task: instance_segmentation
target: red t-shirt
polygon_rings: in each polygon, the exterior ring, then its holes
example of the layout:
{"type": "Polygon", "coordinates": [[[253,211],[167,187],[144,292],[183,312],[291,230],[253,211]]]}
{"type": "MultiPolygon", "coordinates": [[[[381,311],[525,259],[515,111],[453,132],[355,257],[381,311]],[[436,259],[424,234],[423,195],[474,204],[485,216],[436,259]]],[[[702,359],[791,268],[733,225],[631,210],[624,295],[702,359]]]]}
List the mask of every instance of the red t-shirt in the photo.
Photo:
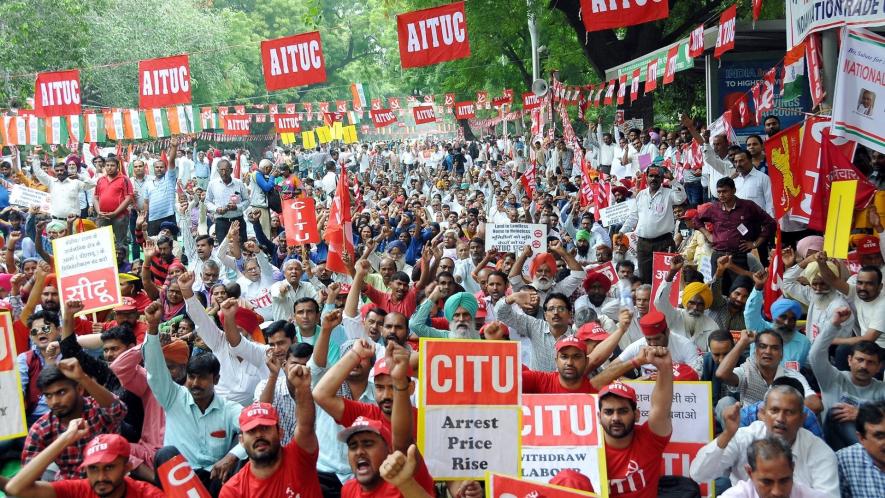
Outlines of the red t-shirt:
{"type": "MultiPolygon", "coordinates": [[[[56,481],[50,483],[54,490],[58,498],[98,498],[98,496],[93,490],[87,479],[56,481]]],[[[134,480],[127,476],[123,478],[126,485],[126,490],[125,494],[126,498],[137,498],[141,497],[150,498],[165,498],[165,494],[161,490],[146,482],[134,480]]]]}
{"type": "Polygon", "coordinates": [[[618,449],[605,445],[607,471],[611,497],[628,498],[654,498],[658,496],[658,482],[663,471],[662,458],[663,449],[669,443],[670,435],[664,437],[654,434],[648,427],[647,423],[634,426],[634,436],[630,445],[623,449],[618,449]]]}
{"type": "Polygon", "coordinates": [[[322,498],[316,467],[318,452],[306,453],[294,440],[282,449],[282,459],[281,463],[273,475],[264,479],[260,479],[254,476],[251,471],[251,462],[247,464],[222,487],[219,498],[246,498],[283,497],[322,498]]]}
{"type": "MultiPolygon", "coordinates": [[[[95,191],[95,196],[98,201],[98,207],[99,211],[110,213],[119,208],[126,198],[133,195],[133,191],[132,186],[128,178],[118,173],[114,179],[105,176],[99,179],[96,184],[95,191]]],[[[127,213],[124,210],[121,215],[127,213]]]]}
{"type": "Polygon", "coordinates": [[[391,300],[391,294],[380,291],[370,285],[366,285],[364,292],[371,301],[389,313],[392,312],[397,312],[409,317],[417,310],[417,297],[418,291],[414,285],[409,290],[404,297],[402,301],[394,304],[391,300]]]}
{"type": "Polygon", "coordinates": [[[523,369],[522,372],[522,392],[526,394],[544,394],[567,393],[596,393],[597,391],[586,377],[582,379],[580,386],[576,389],[569,389],[563,386],[560,381],[558,372],[545,372],[523,369]]]}
{"type": "MultiPolygon", "coordinates": [[[[341,399],[344,403],[344,411],[340,420],[335,421],[344,427],[350,427],[355,420],[361,416],[370,419],[380,421],[392,433],[392,429],[390,419],[385,415],[377,404],[364,403],[347,399],[341,399]]],[[[412,407],[413,425],[412,423],[413,437],[417,437],[417,417],[418,413],[416,408],[412,407]]]]}
{"type": "MultiPolygon", "coordinates": [[[[375,488],[371,490],[364,490],[356,479],[351,479],[344,483],[341,493],[341,498],[398,498],[402,497],[401,492],[395,487],[382,479],[380,484],[375,488]]],[[[436,496],[436,493],[432,476],[430,475],[423,458],[419,457],[414,479],[431,496],[436,496]]]]}

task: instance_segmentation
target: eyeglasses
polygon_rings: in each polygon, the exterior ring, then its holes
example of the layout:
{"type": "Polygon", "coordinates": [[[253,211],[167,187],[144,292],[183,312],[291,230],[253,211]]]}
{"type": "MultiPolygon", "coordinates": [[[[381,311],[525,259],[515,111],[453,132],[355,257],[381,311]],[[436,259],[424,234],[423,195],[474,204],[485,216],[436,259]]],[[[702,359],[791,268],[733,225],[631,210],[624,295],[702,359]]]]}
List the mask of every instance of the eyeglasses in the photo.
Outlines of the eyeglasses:
{"type": "Polygon", "coordinates": [[[547,312],[555,313],[559,313],[568,311],[568,308],[563,306],[550,306],[552,307],[548,307],[544,310],[547,312]]]}
{"type": "Polygon", "coordinates": [[[40,329],[36,328],[30,330],[30,335],[35,336],[42,332],[42,333],[47,334],[51,331],[51,325],[49,324],[44,324],[43,326],[39,328],[40,329]]]}

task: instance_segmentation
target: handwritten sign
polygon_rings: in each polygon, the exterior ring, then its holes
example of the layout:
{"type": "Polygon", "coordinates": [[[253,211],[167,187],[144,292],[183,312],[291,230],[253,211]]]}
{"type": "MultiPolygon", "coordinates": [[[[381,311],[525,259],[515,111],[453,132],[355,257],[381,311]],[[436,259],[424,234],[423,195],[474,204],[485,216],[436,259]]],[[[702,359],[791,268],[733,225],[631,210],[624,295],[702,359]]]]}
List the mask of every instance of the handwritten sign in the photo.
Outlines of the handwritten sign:
{"type": "Polygon", "coordinates": [[[624,224],[629,215],[631,210],[634,206],[636,200],[630,199],[623,202],[614,204],[600,210],[600,221],[605,228],[614,225],[624,224]]]}
{"type": "Polygon", "coordinates": [[[83,314],[111,308],[121,304],[122,299],[117,272],[116,254],[112,227],[108,226],[52,240],[53,253],[55,256],[60,298],[62,309],[67,300],[78,300],[83,302],[84,310],[78,314],[83,314]]]}
{"type": "Polygon", "coordinates": [[[51,198],[49,193],[17,184],[14,184],[10,190],[9,199],[10,204],[28,208],[35,207],[39,208],[41,211],[48,212],[51,204],[51,198]]]}
{"type": "Polygon", "coordinates": [[[25,408],[20,376],[16,360],[16,354],[12,319],[9,312],[0,312],[0,441],[26,436],[28,429],[25,416],[25,408]]]}
{"type": "Polygon", "coordinates": [[[533,255],[547,251],[547,227],[542,224],[511,223],[503,224],[486,224],[485,250],[489,252],[493,247],[502,252],[520,253],[527,244],[531,246],[533,255]]]}
{"type": "Polygon", "coordinates": [[[522,477],[527,480],[546,483],[562,469],[575,469],[590,478],[594,490],[604,489],[603,483],[607,481],[602,432],[597,415],[597,396],[589,394],[528,394],[523,396],[522,415],[522,477]]]}

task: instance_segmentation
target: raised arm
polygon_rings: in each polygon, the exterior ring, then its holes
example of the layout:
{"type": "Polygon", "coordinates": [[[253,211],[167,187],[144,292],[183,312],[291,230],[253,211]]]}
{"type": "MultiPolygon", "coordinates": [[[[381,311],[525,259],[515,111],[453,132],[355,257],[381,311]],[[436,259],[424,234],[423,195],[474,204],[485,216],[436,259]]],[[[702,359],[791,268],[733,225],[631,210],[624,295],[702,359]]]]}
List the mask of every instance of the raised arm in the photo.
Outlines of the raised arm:
{"type": "Polygon", "coordinates": [[[354,344],[353,348],[329,369],[313,390],[314,401],[335,420],[341,420],[345,408],[343,399],[337,396],[337,392],[353,368],[365,359],[373,358],[375,354],[374,346],[365,339],[359,339],[354,344]]]}
{"type": "Polygon", "coordinates": [[[311,391],[311,381],[310,368],[305,365],[298,364],[294,362],[286,365],[287,382],[290,395],[295,401],[297,422],[293,439],[304,452],[311,454],[317,452],[319,448],[315,427],[316,410],[311,391]]]}
{"type": "Polygon", "coordinates": [[[817,263],[821,278],[830,286],[838,291],[845,296],[848,296],[850,292],[850,288],[847,282],[843,280],[833,273],[827,264],[828,258],[825,251],[822,251],[815,254],[815,259],[817,263]]]}
{"type": "Polygon", "coordinates": [[[414,439],[412,406],[410,397],[413,386],[409,373],[410,367],[409,363],[410,353],[403,347],[393,342],[388,342],[386,354],[388,365],[393,365],[391,372],[394,392],[391,419],[392,438],[394,451],[407,451],[414,439]]]}
{"type": "Polygon", "coordinates": [[[744,351],[755,339],[756,334],[747,330],[742,330],[740,338],[734,348],[728,352],[728,353],[719,365],[715,373],[716,377],[731,386],[737,386],[741,380],[738,377],[733,371],[741,357],[744,351]]]}
{"type": "Polygon", "coordinates": [[[629,328],[634,314],[629,310],[623,308],[619,313],[619,320],[615,332],[611,334],[596,346],[588,356],[588,370],[592,370],[597,368],[605,362],[612,355],[620,340],[629,328]]]}
{"type": "Polygon", "coordinates": [[[670,352],[663,348],[657,347],[651,351],[652,355],[649,359],[651,364],[657,368],[657,375],[654,388],[651,397],[651,406],[647,423],[652,432],[659,436],[669,436],[672,432],[672,424],[671,413],[673,393],[673,372],[670,352]]]}
{"type": "Polygon", "coordinates": [[[67,430],[58,436],[51,444],[38,454],[15,474],[4,486],[0,486],[0,490],[4,491],[7,495],[23,498],[56,498],[56,492],[50,483],[39,480],[48,467],[71,445],[88,436],[90,432],[87,422],[81,418],[70,420],[67,430]]]}

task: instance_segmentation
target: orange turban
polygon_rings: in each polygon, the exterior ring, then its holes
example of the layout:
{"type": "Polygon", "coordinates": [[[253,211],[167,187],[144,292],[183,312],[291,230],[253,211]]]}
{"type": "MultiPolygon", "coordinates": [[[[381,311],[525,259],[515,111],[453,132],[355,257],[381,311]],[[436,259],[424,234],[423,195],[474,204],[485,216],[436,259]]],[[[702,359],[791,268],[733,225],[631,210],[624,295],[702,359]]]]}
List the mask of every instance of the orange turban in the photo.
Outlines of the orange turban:
{"type": "Polygon", "coordinates": [[[44,287],[57,287],[57,281],[56,274],[54,273],[51,273],[47,274],[44,280],[44,287]]]}
{"type": "Polygon", "coordinates": [[[166,360],[176,364],[187,364],[190,356],[190,351],[189,347],[185,341],[178,339],[174,339],[168,344],[162,347],[163,356],[166,360]]]}
{"type": "Polygon", "coordinates": [[[530,264],[529,269],[529,274],[532,279],[538,269],[543,266],[548,266],[551,272],[551,275],[555,275],[557,267],[555,259],[550,253],[541,253],[536,255],[530,264]]]}

